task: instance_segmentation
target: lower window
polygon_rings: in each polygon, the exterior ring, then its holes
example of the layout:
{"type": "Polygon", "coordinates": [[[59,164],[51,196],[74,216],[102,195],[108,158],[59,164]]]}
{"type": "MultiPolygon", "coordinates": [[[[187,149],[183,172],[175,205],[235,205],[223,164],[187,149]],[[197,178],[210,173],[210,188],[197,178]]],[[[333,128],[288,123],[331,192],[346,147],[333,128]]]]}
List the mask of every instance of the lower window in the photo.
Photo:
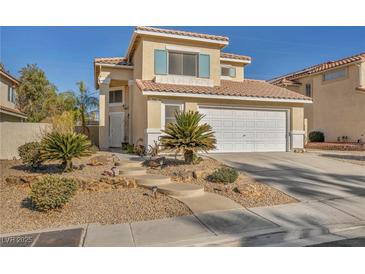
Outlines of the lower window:
{"type": "Polygon", "coordinates": [[[183,106],[182,104],[174,103],[166,103],[168,104],[164,104],[162,116],[162,123],[163,129],[169,123],[175,123],[176,121],[175,116],[176,112],[179,112],[183,110],[183,106]]]}

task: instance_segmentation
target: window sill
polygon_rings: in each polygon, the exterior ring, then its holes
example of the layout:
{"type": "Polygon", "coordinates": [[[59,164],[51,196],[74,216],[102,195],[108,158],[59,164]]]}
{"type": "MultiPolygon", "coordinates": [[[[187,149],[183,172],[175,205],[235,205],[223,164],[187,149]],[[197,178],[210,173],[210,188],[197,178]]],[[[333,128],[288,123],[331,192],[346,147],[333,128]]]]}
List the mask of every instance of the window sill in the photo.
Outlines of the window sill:
{"type": "Polygon", "coordinates": [[[109,103],[109,106],[113,106],[111,107],[118,106],[123,106],[123,103],[109,103]]]}
{"type": "Polygon", "coordinates": [[[175,84],[189,85],[204,86],[214,86],[213,80],[209,78],[200,78],[195,76],[191,76],[175,75],[168,74],[166,75],[156,75],[155,77],[155,81],[156,83],[175,84]]]}

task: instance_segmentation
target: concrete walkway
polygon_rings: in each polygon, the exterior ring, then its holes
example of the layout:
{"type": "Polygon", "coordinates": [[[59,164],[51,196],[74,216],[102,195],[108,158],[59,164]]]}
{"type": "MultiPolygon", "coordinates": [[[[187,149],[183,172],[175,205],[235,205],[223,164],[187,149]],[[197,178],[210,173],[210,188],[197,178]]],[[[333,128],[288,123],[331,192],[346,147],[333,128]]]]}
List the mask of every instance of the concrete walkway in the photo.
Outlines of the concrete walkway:
{"type": "MultiPolygon", "coordinates": [[[[90,224],[80,227],[64,228],[60,231],[35,231],[18,235],[0,235],[0,242],[2,246],[148,246],[306,246],[355,238],[360,239],[365,236],[365,196],[355,196],[325,201],[304,202],[264,208],[237,209],[199,213],[188,216],[131,223],[110,225],[90,224]],[[34,240],[29,243],[22,245],[18,239],[28,239],[29,237],[34,240]]],[[[363,243],[359,239],[356,244],[363,243]]]]}
{"type": "Polygon", "coordinates": [[[238,209],[243,210],[244,208],[239,204],[227,198],[217,194],[205,192],[203,187],[195,184],[184,183],[184,184],[172,182],[169,177],[161,175],[149,174],[146,173],[146,168],[142,167],[142,159],[138,157],[132,157],[128,155],[120,153],[114,153],[120,160],[120,176],[127,176],[134,179],[139,186],[145,187],[151,189],[156,187],[159,192],[170,196],[184,203],[195,214],[207,212],[229,210],[238,209]]]}

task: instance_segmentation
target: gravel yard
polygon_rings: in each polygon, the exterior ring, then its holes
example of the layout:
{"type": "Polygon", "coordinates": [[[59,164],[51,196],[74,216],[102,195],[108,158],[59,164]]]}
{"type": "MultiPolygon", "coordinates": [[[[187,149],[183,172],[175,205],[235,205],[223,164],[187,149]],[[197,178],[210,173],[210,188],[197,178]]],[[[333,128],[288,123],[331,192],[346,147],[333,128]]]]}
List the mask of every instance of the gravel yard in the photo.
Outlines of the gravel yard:
{"type": "MultiPolygon", "coordinates": [[[[62,174],[62,176],[69,176],[81,179],[94,185],[101,185],[95,190],[90,190],[81,188],[71,200],[61,209],[48,212],[40,212],[32,209],[30,201],[27,199],[29,191],[29,185],[26,183],[10,183],[5,181],[8,176],[23,178],[35,175],[41,176],[44,173],[59,173],[60,171],[56,165],[49,165],[47,169],[35,173],[23,168],[21,161],[0,161],[1,166],[0,199],[0,233],[18,232],[80,224],[91,223],[111,224],[131,222],[164,218],[187,215],[191,214],[191,211],[182,203],[165,195],[158,194],[157,199],[151,196],[150,191],[142,188],[128,188],[121,186],[116,187],[103,183],[99,183],[96,179],[102,178],[101,173],[105,170],[109,169],[113,166],[112,162],[102,166],[90,166],[86,165],[82,170],[76,170],[70,173],[62,174]]],[[[85,164],[88,159],[76,160],[74,164],[85,164]]]]}
{"type": "Polygon", "coordinates": [[[206,158],[203,161],[196,165],[186,165],[180,160],[175,161],[171,158],[166,160],[166,164],[162,169],[158,168],[149,168],[147,172],[154,174],[160,174],[170,176],[174,182],[188,183],[192,183],[204,186],[205,191],[223,195],[235,201],[245,207],[253,207],[270,206],[295,202],[297,202],[297,200],[270,186],[256,182],[254,179],[241,172],[236,182],[229,184],[225,187],[223,183],[216,183],[209,181],[208,176],[215,170],[223,166],[222,164],[214,159],[206,158]],[[192,174],[194,170],[199,175],[198,178],[194,178],[192,174]]]}

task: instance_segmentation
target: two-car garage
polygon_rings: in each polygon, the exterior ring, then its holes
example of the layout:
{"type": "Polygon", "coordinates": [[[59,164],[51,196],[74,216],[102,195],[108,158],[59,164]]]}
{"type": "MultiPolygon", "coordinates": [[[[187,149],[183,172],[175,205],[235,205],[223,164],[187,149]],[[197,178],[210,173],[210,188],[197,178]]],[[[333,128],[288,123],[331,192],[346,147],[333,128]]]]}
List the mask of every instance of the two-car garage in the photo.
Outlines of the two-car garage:
{"type": "Polygon", "coordinates": [[[217,150],[214,152],[259,152],[284,151],[288,151],[288,114],[287,110],[265,109],[228,108],[221,107],[199,106],[199,112],[205,115],[203,122],[211,125],[215,134],[217,141],[217,150]]]}

